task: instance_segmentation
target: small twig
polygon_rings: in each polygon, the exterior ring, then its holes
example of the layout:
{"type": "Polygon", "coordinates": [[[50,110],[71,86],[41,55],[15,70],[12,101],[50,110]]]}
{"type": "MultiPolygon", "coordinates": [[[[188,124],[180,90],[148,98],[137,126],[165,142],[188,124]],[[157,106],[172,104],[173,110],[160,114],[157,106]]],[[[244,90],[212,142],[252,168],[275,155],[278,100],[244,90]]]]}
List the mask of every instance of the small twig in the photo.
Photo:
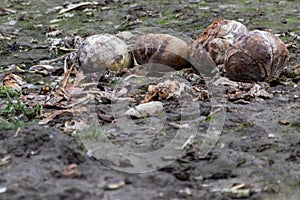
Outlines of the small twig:
{"type": "Polygon", "coordinates": [[[21,130],[21,129],[22,128],[18,127],[14,136],[16,138],[19,134],[21,130]]]}
{"type": "Polygon", "coordinates": [[[75,66],[75,64],[72,64],[70,68],[67,72],[68,73],[65,73],[62,85],[62,88],[65,88],[68,81],[70,77],[70,75],[73,70],[75,66]]]}
{"type": "Polygon", "coordinates": [[[64,59],[68,56],[70,56],[68,55],[72,53],[68,53],[66,54],[61,56],[57,58],[49,60],[44,60],[40,61],[40,64],[51,64],[51,63],[59,61],[64,59]]]}
{"type": "Polygon", "coordinates": [[[88,94],[87,96],[80,99],[76,102],[72,104],[65,106],[66,109],[71,108],[79,104],[85,103],[86,101],[86,104],[90,101],[91,97],[92,96],[88,94]]]}
{"type": "Polygon", "coordinates": [[[185,142],[181,147],[182,150],[187,149],[191,144],[192,146],[195,136],[195,135],[191,135],[185,142]]]}

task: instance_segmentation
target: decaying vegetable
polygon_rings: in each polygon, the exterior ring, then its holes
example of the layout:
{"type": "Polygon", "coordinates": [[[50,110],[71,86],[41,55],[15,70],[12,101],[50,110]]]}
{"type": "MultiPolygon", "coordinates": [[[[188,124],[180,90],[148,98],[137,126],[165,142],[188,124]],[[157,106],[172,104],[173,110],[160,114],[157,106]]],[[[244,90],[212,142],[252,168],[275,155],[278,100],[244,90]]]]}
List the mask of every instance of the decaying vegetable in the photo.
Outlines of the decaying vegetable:
{"type": "Polygon", "coordinates": [[[197,52],[199,49],[204,48],[209,54],[212,59],[216,65],[223,64],[224,62],[224,55],[226,50],[233,42],[236,39],[242,35],[247,34],[248,30],[243,24],[234,20],[228,20],[218,19],[213,22],[204,32],[199,35],[197,39],[193,43],[191,49],[192,52],[191,55],[195,60],[195,57],[199,56],[197,52]]]}
{"type": "Polygon", "coordinates": [[[93,35],[86,38],[79,48],[77,54],[78,61],[80,66],[84,73],[88,73],[99,72],[103,71],[106,69],[117,72],[122,68],[129,68],[133,66],[133,58],[132,54],[129,50],[126,43],[120,39],[112,35],[108,34],[99,34],[97,35],[93,35]]]}
{"type": "Polygon", "coordinates": [[[138,64],[154,63],[167,66],[172,68],[178,70],[182,69],[186,67],[190,67],[189,60],[189,48],[187,44],[182,40],[173,36],[166,34],[148,34],[142,36],[138,38],[134,46],[134,51],[133,49],[134,56],[138,64]]]}
{"type": "Polygon", "coordinates": [[[229,78],[233,80],[241,81],[245,82],[264,81],[270,81],[274,78],[278,77],[284,68],[288,61],[289,55],[287,48],[283,42],[279,38],[273,34],[269,32],[264,31],[254,30],[243,35],[237,39],[231,47],[226,50],[225,61],[225,68],[229,78]]]}

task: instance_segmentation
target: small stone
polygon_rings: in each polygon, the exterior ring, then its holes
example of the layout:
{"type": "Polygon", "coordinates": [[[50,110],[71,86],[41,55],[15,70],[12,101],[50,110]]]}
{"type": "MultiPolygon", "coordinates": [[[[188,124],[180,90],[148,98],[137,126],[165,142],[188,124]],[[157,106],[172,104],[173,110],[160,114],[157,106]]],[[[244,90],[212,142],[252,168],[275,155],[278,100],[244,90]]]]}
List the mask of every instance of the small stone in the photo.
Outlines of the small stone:
{"type": "Polygon", "coordinates": [[[190,188],[187,188],[179,190],[179,194],[185,196],[191,196],[192,194],[192,192],[190,188]]]}
{"type": "Polygon", "coordinates": [[[291,123],[289,121],[285,119],[282,119],[277,122],[280,124],[285,125],[289,125],[291,123]]]}
{"type": "Polygon", "coordinates": [[[289,22],[285,19],[283,19],[282,18],[281,23],[286,24],[289,22]]]}
{"type": "Polygon", "coordinates": [[[142,104],[138,104],[140,105],[134,107],[130,109],[124,114],[127,115],[138,118],[142,118],[152,116],[159,116],[164,110],[163,105],[161,102],[157,101],[153,101],[151,102],[146,103],[142,104]]]}
{"type": "Polygon", "coordinates": [[[273,134],[268,134],[268,138],[275,138],[275,135],[273,134]]]}
{"type": "Polygon", "coordinates": [[[127,183],[123,180],[113,179],[112,180],[108,180],[105,186],[104,187],[105,190],[116,190],[121,188],[125,186],[126,184],[127,183]]]}
{"type": "Polygon", "coordinates": [[[5,193],[7,191],[7,187],[0,187],[0,194],[3,193],[5,193]]]}

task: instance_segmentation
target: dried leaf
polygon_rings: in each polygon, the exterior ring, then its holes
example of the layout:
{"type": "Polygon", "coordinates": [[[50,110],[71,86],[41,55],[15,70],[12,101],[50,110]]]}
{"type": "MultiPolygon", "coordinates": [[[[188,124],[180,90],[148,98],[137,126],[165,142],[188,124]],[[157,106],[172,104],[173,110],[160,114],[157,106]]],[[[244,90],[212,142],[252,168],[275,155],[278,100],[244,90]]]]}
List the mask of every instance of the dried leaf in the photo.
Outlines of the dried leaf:
{"type": "Polygon", "coordinates": [[[148,92],[144,99],[142,103],[146,103],[152,100],[154,98],[152,97],[158,96],[162,99],[168,99],[172,97],[180,98],[181,94],[184,90],[187,84],[183,83],[177,81],[167,80],[165,82],[157,84],[158,85],[149,85],[148,88],[148,92]]]}
{"type": "Polygon", "coordinates": [[[231,197],[236,198],[247,198],[251,196],[252,188],[253,186],[248,184],[238,183],[240,184],[235,184],[230,188],[225,188],[223,191],[223,192],[228,193],[231,197]]]}
{"type": "Polygon", "coordinates": [[[82,71],[81,71],[77,73],[76,74],[76,79],[73,85],[73,87],[75,87],[79,86],[80,83],[85,77],[82,71]]]}
{"type": "Polygon", "coordinates": [[[64,177],[70,178],[71,177],[75,177],[79,175],[80,173],[78,169],[77,164],[72,164],[70,165],[65,169],[60,172],[60,174],[64,177]]]}
{"type": "Polygon", "coordinates": [[[216,80],[216,81],[212,84],[216,86],[220,85],[229,86],[238,87],[238,86],[237,82],[229,80],[229,79],[224,77],[220,77],[220,78],[216,80]]]}
{"type": "Polygon", "coordinates": [[[27,83],[21,76],[11,73],[8,74],[4,77],[2,83],[3,81],[3,85],[8,87],[11,88],[16,89],[14,90],[21,91],[22,89],[22,88],[26,87],[27,83]]]}
{"type": "Polygon", "coordinates": [[[81,9],[87,7],[91,7],[99,5],[99,3],[97,2],[81,2],[77,4],[70,4],[65,8],[61,9],[59,12],[59,14],[61,14],[77,9],[81,9]]]}
{"type": "MultiPolygon", "coordinates": [[[[0,40],[11,40],[13,38],[5,36],[4,36],[1,32],[0,35],[0,40]]],[[[1,12],[0,10],[0,14],[1,16],[1,12]]]]}
{"type": "Polygon", "coordinates": [[[11,162],[12,161],[12,157],[9,155],[8,155],[4,156],[4,157],[0,159],[0,166],[6,165],[7,164],[11,162]]]}
{"type": "Polygon", "coordinates": [[[35,65],[29,68],[29,71],[43,71],[52,72],[56,70],[56,67],[50,65],[46,65],[38,64],[40,65],[35,65]]]}
{"type": "Polygon", "coordinates": [[[71,121],[66,121],[64,125],[63,132],[66,133],[72,133],[73,131],[77,130],[81,131],[87,128],[88,128],[88,124],[83,121],[69,120],[71,121]]]}
{"type": "Polygon", "coordinates": [[[48,37],[55,37],[62,34],[62,31],[60,30],[54,30],[50,32],[47,32],[46,35],[48,37]]]}
{"type": "Polygon", "coordinates": [[[9,9],[0,7],[0,17],[2,15],[13,14],[17,12],[16,10],[9,9]]]}
{"type": "Polygon", "coordinates": [[[69,110],[53,110],[53,111],[47,114],[46,118],[45,118],[38,123],[41,124],[46,124],[53,120],[53,119],[58,117],[62,115],[69,114],[73,114],[73,112],[69,110]]]}
{"type": "Polygon", "coordinates": [[[39,93],[41,95],[49,95],[51,91],[51,87],[48,85],[46,85],[42,87],[39,93]]]}

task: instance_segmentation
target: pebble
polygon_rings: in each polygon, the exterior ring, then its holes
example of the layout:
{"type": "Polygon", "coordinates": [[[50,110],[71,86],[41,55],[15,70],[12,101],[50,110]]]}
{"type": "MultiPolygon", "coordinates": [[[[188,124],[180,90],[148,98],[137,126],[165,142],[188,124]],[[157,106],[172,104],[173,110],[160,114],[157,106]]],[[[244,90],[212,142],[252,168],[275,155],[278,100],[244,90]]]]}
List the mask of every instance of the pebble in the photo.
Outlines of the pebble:
{"type": "Polygon", "coordinates": [[[280,124],[285,125],[289,125],[291,123],[289,121],[285,119],[282,119],[277,122],[280,124]]]}
{"type": "Polygon", "coordinates": [[[139,104],[139,105],[129,109],[125,114],[126,115],[127,115],[138,118],[142,118],[152,116],[159,116],[160,113],[164,111],[163,105],[161,102],[157,101],[154,101],[146,103],[142,104],[139,104]]]}
{"type": "Polygon", "coordinates": [[[7,187],[0,187],[0,194],[3,193],[5,193],[7,191],[7,187]]]}
{"type": "Polygon", "coordinates": [[[268,134],[268,138],[275,138],[275,135],[273,134],[268,134]]]}

